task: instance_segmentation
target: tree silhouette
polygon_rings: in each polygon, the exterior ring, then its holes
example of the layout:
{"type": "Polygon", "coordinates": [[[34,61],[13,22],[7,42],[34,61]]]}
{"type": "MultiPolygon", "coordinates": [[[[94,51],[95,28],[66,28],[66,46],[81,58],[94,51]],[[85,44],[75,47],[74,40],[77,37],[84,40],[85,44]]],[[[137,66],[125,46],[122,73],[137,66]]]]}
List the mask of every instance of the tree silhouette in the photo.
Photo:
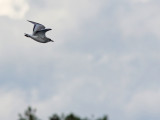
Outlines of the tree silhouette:
{"type": "Polygon", "coordinates": [[[103,116],[105,117],[99,118],[96,120],[108,120],[107,116],[103,116]]]}
{"type": "Polygon", "coordinates": [[[28,108],[24,113],[24,115],[19,114],[19,120],[39,120],[36,116],[35,114],[36,110],[37,109],[31,109],[33,108],[29,107],[28,108]]]}
{"type": "Polygon", "coordinates": [[[65,120],[82,120],[80,118],[76,116],[72,113],[70,114],[67,116],[66,116],[65,120]]]}
{"type": "MultiPolygon", "coordinates": [[[[81,118],[78,116],[72,113],[65,116],[63,113],[60,117],[58,114],[54,114],[48,119],[51,120],[108,120],[108,117],[106,116],[104,116],[100,118],[94,119],[96,118],[93,119],[92,117],[91,119],[87,118],[81,118]]],[[[37,109],[31,109],[33,108],[29,107],[28,108],[24,113],[24,115],[20,114],[19,115],[19,120],[39,120],[41,119],[38,119],[36,115],[35,116],[36,110],[37,109]]]]}
{"type": "Polygon", "coordinates": [[[60,118],[57,114],[53,114],[52,118],[51,116],[50,119],[51,120],[62,120],[60,118]]]}

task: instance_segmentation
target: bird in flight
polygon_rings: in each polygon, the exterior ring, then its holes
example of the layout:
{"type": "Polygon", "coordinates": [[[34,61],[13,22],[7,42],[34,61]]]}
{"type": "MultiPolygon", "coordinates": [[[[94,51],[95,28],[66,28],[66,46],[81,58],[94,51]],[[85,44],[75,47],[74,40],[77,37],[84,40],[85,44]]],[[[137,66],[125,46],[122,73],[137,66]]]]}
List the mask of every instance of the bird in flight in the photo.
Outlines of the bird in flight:
{"type": "Polygon", "coordinates": [[[42,24],[27,20],[27,21],[32,23],[33,25],[34,23],[33,32],[32,34],[25,34],[27,33],[23,34],[27,37],[29,37],[34,40],[41,43],[54,42],[54,41],[49,38],[46,37],[45,33],[48,31],[53,30],[49,28],[46,29],[44,25],[42,25],[42,24]]]}

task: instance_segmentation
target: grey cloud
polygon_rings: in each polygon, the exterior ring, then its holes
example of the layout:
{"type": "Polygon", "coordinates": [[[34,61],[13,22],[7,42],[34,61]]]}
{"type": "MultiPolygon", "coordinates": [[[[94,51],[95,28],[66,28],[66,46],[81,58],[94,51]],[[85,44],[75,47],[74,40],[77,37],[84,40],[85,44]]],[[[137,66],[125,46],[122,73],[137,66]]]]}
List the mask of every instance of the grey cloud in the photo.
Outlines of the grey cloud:
{"type": "MultiPolygon", "coordinates": [[[[35,8],[31,6],[32,11],[27,14],[26,18],[37,21],[53,28],[53,32],[47,33],[56,40],[54,44],[39,44],[29,39],[24,38],[23,33],[26,32],[32,32],[31,30],[33,26],[25,21],[20,21],[18,22],[9,20],[6,18],[1,18],[2,27],[5,34],[0,36],[6,41],[2,41],[0,47],[0,57],[1,55],[0,65],[3,69],[0,70],[1,74],[0,79],[2,79],[1,86],[11,86],[10,90],[17,88],[22,89],[25,95],[32,94],[33,89],[37,91],[37,95],[36,102],[31,102],[41,111],[47,111],[43,113],[47,115],[49,111],[56,111],[53,107],[57,102],[57,112],[63,112],[74,111],[85,116],[93,114],[98,115],[109,113],[109,118],[114,120],[121,119],[135,118],[136,120],[154,117],[155,114],[149,111],[152,102],[148,105],[144,95],[148,96],[152,93],[156,95],[150,101],[154,101],[157,97],[156,89],[159,90],[158,86],[159,76],[159,45],[158,22],[159,16],[156,14],[159,9],[156,1],[143,3],[145,2],[135,3],[132,1],[122,1],[121,3],[117,1],[87,1],[87,5],[85,1],[74,2],[70,0],[69,2],[59,1],[61,2],[50,1],[49,3],[45,2],[46,6],[42,7],[43,10],[39,11],[39,5],[35,8]],[[148,106],[146,107],[148,114],[144,113],[143,106],[148,106]],[[5,26],[7,25],[13,26],[8,30],[5,26]],[[142,106],[134,107],[135,106],[141,104],[141,101],[144,101],[142,106]],[[65,97],[68,100],[63,104],[65,97]],[[57,5],[58,7],[51,7],[51,5],[57,5]],[[4,35],[9,32],[10,36],[4,35]],[[150,88],[152,92],[148,94],[150,88]],[[139,110],[139,115],[135,112],[139,110]]],[[[159,109],[155,105],[152,109],[159,109]]],[[[29,104],[27,101],[23,104],[29,104]]],[[[42,5],[44,1],[40,1],[42,5]]]]}

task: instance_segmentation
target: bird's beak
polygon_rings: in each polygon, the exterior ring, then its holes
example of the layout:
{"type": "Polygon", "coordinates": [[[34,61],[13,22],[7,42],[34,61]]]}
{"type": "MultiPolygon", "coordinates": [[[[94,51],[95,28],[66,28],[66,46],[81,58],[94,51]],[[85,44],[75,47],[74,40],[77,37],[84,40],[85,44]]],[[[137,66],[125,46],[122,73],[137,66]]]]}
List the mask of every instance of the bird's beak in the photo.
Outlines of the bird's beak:
{"type": "Polygon", "coordinates": [[[54,42],[52,39],[51,42],[54,42]]]}
{"type": "Polygon", "coordinates": [[[28,37],[29,36],[25,33],[24,32],[24,36],[28,37]]]}

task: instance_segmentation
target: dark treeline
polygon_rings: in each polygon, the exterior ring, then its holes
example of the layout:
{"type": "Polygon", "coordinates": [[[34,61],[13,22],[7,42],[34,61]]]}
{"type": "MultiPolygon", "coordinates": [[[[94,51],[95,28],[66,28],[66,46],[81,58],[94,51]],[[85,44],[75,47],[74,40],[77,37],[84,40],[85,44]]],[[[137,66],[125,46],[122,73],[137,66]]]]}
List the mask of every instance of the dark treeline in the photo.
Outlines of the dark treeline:
{"type": "MultiPolygon", "coordinates": [[[[50,120],[108,120],[107,116],[104,116],[99,118],[95,118],[91,117],[93,118],[89,118],[85,117],[87,118],[82,118],[72,113],[67,115],[61,114],[63,115],[53,114],[52,116],[47,119],[50,120]]],[[[35,113],[36,113],[36,109],[32,109],[31,107],[27,107],[29,108],[23,113],[25,114],[19,114],[19,119],[17,120],[42,120],[38,118],[35,113]]]]}

